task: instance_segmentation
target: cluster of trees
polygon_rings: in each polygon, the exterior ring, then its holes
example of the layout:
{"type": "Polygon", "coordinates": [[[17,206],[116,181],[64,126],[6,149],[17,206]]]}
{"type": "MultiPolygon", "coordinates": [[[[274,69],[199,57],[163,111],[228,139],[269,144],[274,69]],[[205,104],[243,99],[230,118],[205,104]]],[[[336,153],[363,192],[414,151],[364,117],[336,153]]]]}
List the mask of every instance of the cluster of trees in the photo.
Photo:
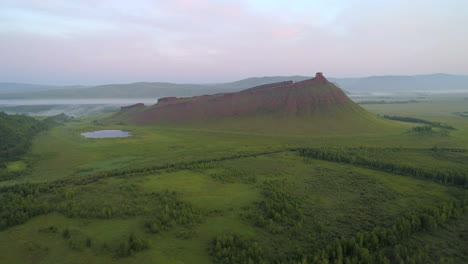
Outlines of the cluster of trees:
{"type": "Polygon", "coordinates": [[[67,198],[67,195],[61,198],[61,201],[56,203],[54,210],[70,217],[93,218],[99,218],[106,219],[118,217],[139,216],[146,216],[148,219],[143,223],[149,232],[156,233],[169,228],[177,226],[191,227],[194,225],[203,221],[204,217],[202,212],[188,203],[180,201],[177,197],[175,192],[166,191],[159,193],[140,193],[136,190],[130,188],[129,190],[120,190],[121,199],[112,203],[104,201],[88,202],[90,201],[82,201],[71,196],[67,198]]]}
{"type": "MultiPolygon", "coordinates": [[[[86,247],[90,249],[93,244],[93,240],[89,237],[83,238],[81,234],[75,231],[73,232],[69,230],[71,229],[65,228],[61,233],[63,239],[67,240],[69,248],[75,250],[82,250],[86,247]]],[[[39,230],[41,232],[57,233],[59,229],[53,226],[51,226],[45,229],[39,230]]]]}
{"type": "MultiPolygon", "coordinates": [[[[108,254],[114,255],[116,257],[128,257],[133,255],[138,252],[145,250],[151,247],[151,240],[142,238],[131,232],[123,241],[119,243],[114,247],[109,247],[107,243],[102,244],[100,249],[104,252],[108,254]]],[[[89,237],[85,237],[77,230],[72,231],[66,227],[61,233],[62,238],[66,240],[70,249],[82,251],[85,247],[90,248],[94,245],[93,240],[89,237]]],[[[58,228],[51,226],[50,227],[43,229],[38,230],[41,232],[54,233],[58,233],[58,228]]]]}
{"type": "MultiPolygon", "coordinates": [[[[29,184],[20,184],[0,189],[0,230],[23,223],[33,217],[53,212],[59,212],[70,217],[93,218],[104,218],[123,217],[139,215],[149,217],[145,224],[149,231],[156,233],[161,230],[176,226],[182,226],[189,228],[198,223],[202,222],[204,218],[202,211],[185,202],[180,201],[177,197],[175,192],[166,191],[159,193],[142,193],[138,190],[129,186],[125,189],[116,190],[121,200],[112,202],[112,204],[105,201],[99,200],[91,202],[74,196],[72,188],[64,188],[61,185],[41,183],[35,184],[27,183],[29,184]]],[[[83,193],[84,197],[89,194],[83,193]]]]}
{"type": "MultiPolygon", "coordinates": [[[[0,181],[5,181],[14,179],[19,177],[22,175],[29,173],[30,170],[24,171],[25,170],[17,171],[8,171],[10,170],[0,168],[0,181]]],[[[6,164],[2,165],[5,166],[5,165],[6,164]]]]}
{"type": "Polygon", "coordinates": [[[457,218],[468,211],[468,200],[464,201],[452,201],[443,205],[418,212],[411,212],[402,217],[395,225],[386,228],[378,227],[369,232],[360,232],[355,237],[337,239],[332,243],[310,256],[309,263],[368,263],[386,264],[387,263],[399,263],[398,260],[409,261],[403,263],[426,263],[423,254],[418,250],[410,250],[402,246],[402,243],[412,235],[418,232],[432,232],[448,221],[457,218]]]}
{"type": "Polygon", "coordinates": [[[212,243],[209,251],[216,263],[264,263],[313,264],[379,264],[402,263],[412,263],[416,264],[437,263],[443,264],[452,263],[452,261],[430,253],[428,247],[417,245],[407,245],[412,235],[421,232],[432,232],[448,222],[468,212],[468,200],[462,201],[454,200],[436,207],[417,211],[409,212],[400,218],[394,225],[387,227],[378,227],[368,232],[360,232],[353,236],[338,238],[318,250],[299,253],[292,259],[269,259],[267,254],[253,240],[237,235],[227,235],[216,237],[212,243]]]}
{"type": "Polygon", "coordinates": [[[48,185],[42,184],[20,184],[15,186],[5,187],[0,190],[0,230],[23,223],[33,217],[50,212],[52,209],[47,200],[41,195],[49,191],[48,185]]]}
{"type": "Polygon", "coordinates": [[[209,253],[214,259],[215,263],[226,264],[264,264],[268,263],[264,257],[264,253],[260,246],[256,242],[251,239],[245,237],[238,234],[229,234],[216,237],[213,241],[209,249],[209,253]]]}
{"type": "Polygon", "coordinates": [[[411,128],[412,133],[413,132],[422,133],[429,133],[433,132],[432,127],[433,126],[419,126],[411,128]]]}
{"type": "Polygon", "coordinates": [[[456,129],[452,126],[440,123],[440,122],[429,121],[427,120],[410,117],[397,116],[383,115],[384,118],[392,120],[407,122],[415,123],[419,123],[428,125],[432,127],[435,127],[453,130],[456,129]]]}
{"type": "Polygon", "coordinates": [[[18,160],[22,158],[29,149],[33,138],[38,133],[58,124],[68,121],[70,119],[65,114],[49,117],[41,121],[31,117],[23,115],[9,115],[3,112],[0,112],[0,181],[9,180],[16,178],[24,174],[29,172],[29,170],[25,171],[10,171],[5,169],[7,162],[18,160]]]}
{"type": "Polygon", "coordinates": [[[64,187],[60,191],[49,196],[49,201],[55,204],[54,210],[70,217],[95,218],[107,219],[117,217],[124,217],[140,215],[145,215],[147,212],[147,206],[141,205],[151,205],[158,199],[147,193],[141,193],[135,185],[126,185],[119,188],[104,185],[99,187],[99,195],[94,188],[87,189],[80,187],[64,187]],[[97,196],[101,199],[93,199],[97,196]]]}
{"type": "Polygon", "coordinates": [[[398,263],[421,264],[431,263],[444,264],[453,264],[455,263],[453,259],[448,259],[444,257],[440,256],[436,253],[431,251],[428,246],[415,245],[417,246],[410,246],[403,244],[399,244],[394,247],[390,249],[386,250],[386,256],[382,251],[378,253],[378,258],[382,264],[398,263]]]}
{"type": "Polygon", "coordinates": [[[286,229],[290,231],[298,231],[302,228],[305,217],[304,215],[302,206],[300,202],[297,198],[290,195],[283,189],[285,184],[282,182],[266,182],[264,185],[262,190],[263,200],[257,204],[257,209],[248,216],[252,219],[255,225],[266,228],[268,230],[272,233],[281,233],[286,229]]]}
{"type": "Polygon", "coordinates": [[[373,169],[391,173],[414,177],[416,178],[427,179],[446,185],[454,185],[468,188],[468,176],[467,172],[461,171],[457,171],[446,169],[427,169],[392,163],[363,155],[359,155],[359,153],[344,149],[320,148],[301,148],[297,150],[299,154],[304,157],[319,159],[330,161],[346,163],[363,166],[373,169]]]}
{"type": "Polygon", "coordinates": [[[204,218],[202,212],[189,204],[176,199],[175,194],[167,191],[162,194],[151,194],[158,198],[156,202],[157,208],[153,209],[148,220],[146,220],[144,225],[150,233],[157,233],[163,230],[176,226],[183,226],[187,228],[190,228],[197,224],[202,222],[204,218]]]}
{"type": "Polygon", "coordinates": [[[0,168],[5,166],[5,162],[16,160],[26,153],[30,146],[33,136],[47,128],[47,124],[31,117],[20,115],[10,115],[0,112],[0,168]]]}
{"type": "Polygon", "coordinates": [[[46,125],[50,127],[53,126],[60,124],[62,124],[73,120],[75,118],[66,115],[65,113],[63,113],[53,116],[46,117],[43,121],[46,125]]]}
{"type": "Polygon", "coordinates": [[[118,257],[128,257],[133,255],[138,252],[145,250],[151,247],[151,241],[147,239],[144,239],[139,237],[134,234],[130,234],[127,240],[123,242],[120,243],[118,247],[115,251],[115,255],[118,257]]]}

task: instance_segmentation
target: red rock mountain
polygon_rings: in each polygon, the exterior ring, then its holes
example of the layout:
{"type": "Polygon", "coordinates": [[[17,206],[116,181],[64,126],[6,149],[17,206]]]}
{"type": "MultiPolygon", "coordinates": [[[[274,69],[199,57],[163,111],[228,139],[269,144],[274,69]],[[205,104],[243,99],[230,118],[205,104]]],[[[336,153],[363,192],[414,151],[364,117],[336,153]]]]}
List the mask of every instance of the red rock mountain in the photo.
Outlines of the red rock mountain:
{"type": "Polygon", "coordinates": [[[344,92],[326,79],[321,73],[317,73],[315,78],[295,83],[291,81],[268,84],[247,89],[239,92],[199,96],[187,98],[178,98],[172,97],[159,99],[158,103],[150,107],[124,111],[119,115],[130,123],[145,124],[156,124],[161,123],[184,124],[204,123],[199,127],[208,127],[212,128],[221,123],[240,124],[235,128],[262,127],[271,127],[275,129],[279,126],[307,127],[312,126],[337,127],[336,123],[348,120],[359,126],[363,126],[369,121],[376,121],[378,118],[370,114],[348,98],[344,92]],[[303,122],[309,123],[309,125],[297,124],[303,122]]]}

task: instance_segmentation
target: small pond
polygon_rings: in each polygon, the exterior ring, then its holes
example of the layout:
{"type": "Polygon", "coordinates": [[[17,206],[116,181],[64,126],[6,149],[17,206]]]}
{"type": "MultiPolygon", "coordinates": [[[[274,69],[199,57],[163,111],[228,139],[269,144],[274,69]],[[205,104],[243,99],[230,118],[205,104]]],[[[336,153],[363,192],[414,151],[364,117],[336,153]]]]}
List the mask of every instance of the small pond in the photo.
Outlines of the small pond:
{"type": "Polygon", "coordinates": [[[82,133],[80,134],[87,138],[114,138],[127,137],[131,136],[131,133],[129,131],[117,130],[98,130],[100,131],[88,132],[82,133]]]}

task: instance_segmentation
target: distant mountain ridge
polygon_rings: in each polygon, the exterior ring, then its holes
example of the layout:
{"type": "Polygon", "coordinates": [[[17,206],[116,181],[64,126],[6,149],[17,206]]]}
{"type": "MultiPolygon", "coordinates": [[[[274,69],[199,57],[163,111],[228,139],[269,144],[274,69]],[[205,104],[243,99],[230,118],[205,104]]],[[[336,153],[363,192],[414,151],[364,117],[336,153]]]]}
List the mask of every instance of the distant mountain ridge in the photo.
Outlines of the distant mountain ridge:
{"type": "Polygon", "coordinates": [[[32,84],[24,83],[4,82],[0,82],[0,94],[5,93],[10,93],[29,92],[33,92],[51,90],[64,89],[85,88],[87,87],[85,86],[78,85],[68,86],[64,86],[46,85],[32,84]]]}
{"type": "Polygon", "coordinates": [[[341,87],[346,90],[352,92],[365,92],[369,93],[376,92],[422,92],[441,91],[445,90],[448,92],[455,90],[466,90],[468,93],[468,75],[454,75],[439,73],[435,74],[419,75],[406,76],[402,75],[388,76],[373,76],[362,78],[331,78],[332,81],[337,83],[341,87]]]}
{"type": "MultiPolygon", "coordinates": [[[[265,84],[284,81],[292,81],[297,82],[312,78],[309,76],[275,76],[271,77],[254,77],[232,82],[225,83],[203,84],[181,84],[162,82],[142,82],[126,84],[112,84],[89,87],[74,88],[73,86],[65,87],[60,87],[40,85],[39,86],[23,84],[11,84],[7,85],[0,83],[0,99],[54,99],[123,98],[146,98],[151,97],[155,98],[175,96],[182,97],[231,92],[235,92],[252,87],[265,84]],[[10,92],[14,90],[19,92],[10,92]]],[[[468,92],[468,75],[432,74],[422,75],[405,76],[401,75],[389,76],[376,76],[357,78],[329,78],[329,80],[337,85],[348,93],[404,93],[444,91],[449,92],[465,91],[468,92]]]]}

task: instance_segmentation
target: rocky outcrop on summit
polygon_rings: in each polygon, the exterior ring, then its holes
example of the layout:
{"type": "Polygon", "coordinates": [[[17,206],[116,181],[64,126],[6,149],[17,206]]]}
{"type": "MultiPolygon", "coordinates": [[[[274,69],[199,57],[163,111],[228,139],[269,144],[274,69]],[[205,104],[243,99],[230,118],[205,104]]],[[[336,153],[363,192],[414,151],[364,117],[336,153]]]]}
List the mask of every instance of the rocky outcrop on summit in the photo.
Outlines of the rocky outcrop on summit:
{"type": "Polygon", "coordinates": [[[146,106],[142,103],[138,103],[136,104],[131,105],[127,106],[123,106],[119,108],[122,110],[127,110],[137,108],[146,106]]]}
{"type": "Polygon", "coordinates": [[[161,121],[174,121],[218,119],[226,117],[256,116],[263,115],[273,115],[283,117],[306,117],[315,115],[317,111],[327,109],[331,111],[338,105],[354,104],[344,93],[344,92],[326,79],[322,73],[317,73],[315,78],[299,82],[293,83],[292,81],[282,82],[259,86],[234,93],[228,93],[193,97],[189,98],[161,98],[157,104],[146,110],[139,113],[133,120],[137,123],[153,123],[161,121]]]}
{"type": "Polygon", "coordinates": [[[175,97],[162,97],[164,98],[160,98],[159,97],[158,102],[159,105],[172,102],[176,101],[179,98],[175,97]]]}

